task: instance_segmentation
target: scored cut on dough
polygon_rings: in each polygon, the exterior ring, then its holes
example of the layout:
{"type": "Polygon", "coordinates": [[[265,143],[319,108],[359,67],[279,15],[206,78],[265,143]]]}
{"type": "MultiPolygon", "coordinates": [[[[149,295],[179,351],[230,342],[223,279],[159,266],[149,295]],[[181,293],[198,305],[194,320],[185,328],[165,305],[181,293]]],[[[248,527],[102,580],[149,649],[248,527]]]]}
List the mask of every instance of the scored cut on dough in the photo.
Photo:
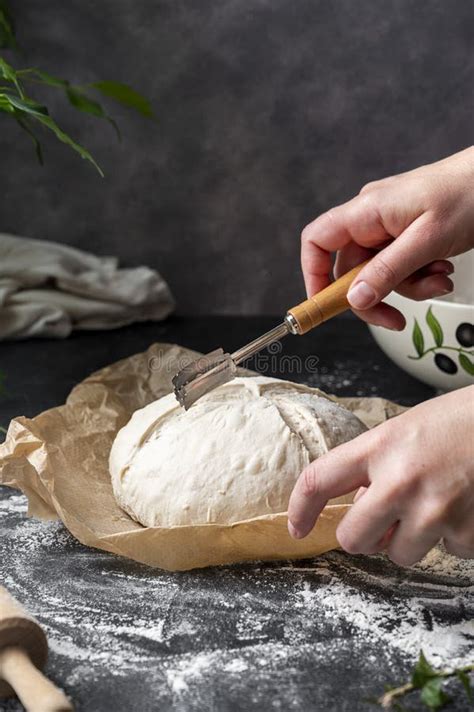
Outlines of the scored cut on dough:
{"type": "MultiPolygon", "coordinates": [[[[313,388],[273,378],[261,377],[245,377],[236,379],[210,392],[185,411],[180,407],[172,393],[135,412],[130,420],[118,433],[112,447],[109,463],[114,493],[119,506],[142,525],[167,527],[213,523],[228,524],[270,514],[285,512],[293,486],[305,466],[331,449],[361,434],[367,429],[355,415],[313,388]]],[[[352,496],[345,495],[331,503],[352,501],[352,496]]]]}

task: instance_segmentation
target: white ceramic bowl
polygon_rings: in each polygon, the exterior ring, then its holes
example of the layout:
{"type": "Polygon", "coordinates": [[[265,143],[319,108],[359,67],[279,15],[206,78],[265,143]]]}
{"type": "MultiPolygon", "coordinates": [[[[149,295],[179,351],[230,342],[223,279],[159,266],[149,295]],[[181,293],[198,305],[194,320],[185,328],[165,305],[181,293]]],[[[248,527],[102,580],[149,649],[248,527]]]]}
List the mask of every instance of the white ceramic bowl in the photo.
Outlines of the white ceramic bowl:
{"type": "Polygon", "coordinates": [[[474,250],[468,254],[454,259],[456,272],[453,278],[455,285],[454,295],[441,299],[433,299],[420,302],[416,302],[394,293],[384,300],[398,309],[405,315],[407,325],[403,332],[396,332],[370,325],[370,330],[376,341],[389,358],[404,370],[420,380],[438,389],[451,390],[474,383],[474,301],[472,292],[474,288],[474,250]]]}

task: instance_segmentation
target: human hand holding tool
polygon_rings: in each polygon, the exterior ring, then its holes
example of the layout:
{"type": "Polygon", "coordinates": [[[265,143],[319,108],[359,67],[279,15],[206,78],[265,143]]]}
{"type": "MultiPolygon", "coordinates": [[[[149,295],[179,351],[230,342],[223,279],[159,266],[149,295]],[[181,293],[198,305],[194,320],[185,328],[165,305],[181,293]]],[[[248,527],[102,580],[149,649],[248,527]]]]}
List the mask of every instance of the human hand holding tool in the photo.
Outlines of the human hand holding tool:
{"type": "Polygon", "coordinates": [[[339,275],[368,258],[373,257],[355,279],[347,297],[351,307],[360,318],[375,325],[400,330],[405,327],[405,320],[401,312],[381,301],[393,290],[409,298],[420,300],[441,296],[453,290],[453,282],[448,278],[454,269],[448,258],[470,250],[474,243],[474,146],[440,161],[401,174],[368,183],[353,199],[322,214],[303,230],[301,240],[301,257],[302,269],[308,294],[315,294],[329,284],[332,261],[331,253],[336,252],[335,275],[339,275]]]}
{"type": "MultiPolygon", "coordinates": [[[[411,565],[422,557],[442,538],[449,552],[462,557],[474,557],[474,385],[426,402],[335,449],[306,468],[300,476],[289,501],[289,533],[296,538],[303,538],[311,530],[327,500],[360,487],[355,503],[338,527],[337,534],[341,546],[348,552],[369,554],[385,549],[396,564],[411,565]]],[[[448,276],[454,269],[446,258],[465,252],[474,246],[474,151],[472,147],[437,163],[369,184],[363,188],[359,196],[319,217],[302,232],[302,266],[308,292],[324,289],[328,283],[332,251],[337,250],[336,274],[371,254],[372,258],[359,273],[349,290],[348,299],[356,314],[370,323],[395,329],[403,329],[406,321],[400,312],[381,301],[392,289],[419,301],[452,291],[453,285],[448,276]]]]}

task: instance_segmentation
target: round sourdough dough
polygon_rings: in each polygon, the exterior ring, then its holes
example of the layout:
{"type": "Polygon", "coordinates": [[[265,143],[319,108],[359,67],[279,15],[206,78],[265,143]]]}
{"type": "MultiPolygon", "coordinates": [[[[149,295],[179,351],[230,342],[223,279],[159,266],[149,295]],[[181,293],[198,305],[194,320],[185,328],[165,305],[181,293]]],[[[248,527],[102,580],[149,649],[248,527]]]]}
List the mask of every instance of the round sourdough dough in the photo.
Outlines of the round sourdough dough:
{"type": "MultiPolygon", "coordinates": [[[[286,510],[293,486],[304,466],[332,448],[367,430],[356,416],[327,398],[320,391],[301,385],[266,377],[237,378],[207,394],[186,411],[181,408],[172,393],[135,412],[128,424],[117,433],[110,455],[110,469],[115,497],[119,505],[136,520],[144,525],[165,527],[214,523],[226,524],[286,510]]],[[[334,501],[352,501],[346,497],[334,501]]]]}

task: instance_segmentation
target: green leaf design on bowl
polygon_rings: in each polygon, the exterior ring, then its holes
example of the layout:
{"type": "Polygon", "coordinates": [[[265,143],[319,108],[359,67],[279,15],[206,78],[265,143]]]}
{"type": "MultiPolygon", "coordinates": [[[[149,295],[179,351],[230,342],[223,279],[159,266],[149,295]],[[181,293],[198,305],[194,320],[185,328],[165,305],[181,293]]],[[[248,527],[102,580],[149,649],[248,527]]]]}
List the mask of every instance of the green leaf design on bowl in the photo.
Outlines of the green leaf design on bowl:
{"type": "Polygon", "coordinates": [[[412,333],[412,340],[415,348],[419,357],[421,357],[424,351],[424,339],[423,334],[416,318],[414,320],[414,325],[412,333]]]}
{"type": "MultiPolygon", "coordinates": [[[[444,343],[444,333],[438,318],[434,315],[431,305],[426,313],[425,318],[426,323],[434,340],[434,346],[425,346],[425,338],[423,332],[417,319],[415,317],[412,333],[412,342],[417,355],[406,354],[410,360],[419,360],[431,353],[434,357],[434,362],[437,367],[446,374],[453,375],[458,371],[455,361],[443,352],[450,351],[456,352],[460,367],[470,376],[474,376],[474,350],[461,346],[452,346],[444,343]]],[[[467,323],[462,326],[469,326],[467,323]]]]}
{"type": "Polygon", "coordinates": [[[441,347],[443,343],[444,337],[443,331],[441,326],[438,320],[432,311],[431,305],[426,315],[426,322],[432,333],[436,346],[441,347]]]}
{"type": "Polygon", "coordinates": [[[461,366],[469,375],[474,376],[474,363],[470,360],[466,354],[462,353],[460,353],[458,357],[461,366]]]}

